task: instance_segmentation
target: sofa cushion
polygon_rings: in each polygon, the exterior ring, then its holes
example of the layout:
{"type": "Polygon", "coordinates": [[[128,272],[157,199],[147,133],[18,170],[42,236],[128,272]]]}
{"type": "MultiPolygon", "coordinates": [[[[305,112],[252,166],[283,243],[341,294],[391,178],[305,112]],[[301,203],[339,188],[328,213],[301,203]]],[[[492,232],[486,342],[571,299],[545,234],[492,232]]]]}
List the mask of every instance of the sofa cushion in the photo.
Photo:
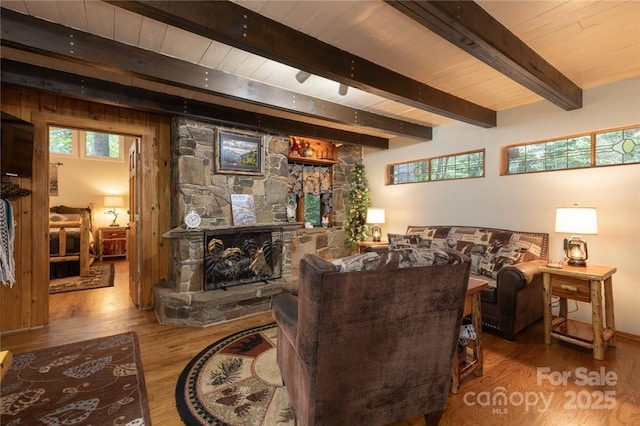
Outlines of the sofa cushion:
{"type": "Polygon", "coordinates": [[[452,227],[453,226],[420,226],[408,225],[406,233],[408,235],[415,235],[419,236],[424,239],[430,241],[434,239],[446,239],[447,236],[452,227]]]}
{"type": "Polygon", "coordinates": [[[471,273],[491,278],[495,281],[498,272],[503,266],[542,258],[546,257],[546,242],[544,234],[536,233],[524,233],[500,229],[460,226],[408,226],[407,234],[420,239],[422,246],[444,249],[453,249],[465,254],[471,258],[471,273]]]}
{"type": "Polygon", "coordinates": [[[398,268],[403,268],[424,266],[454,264],[461,263],[463,259],[455,253],[446,250],[426,248],[415,248],[411,247],[395,250],[395,252],[400,256],[398,268]]]}
{"type": "Polygon", "coordinates": [[[426,244],[419,235],[399,234],[387,234],[387,238],[389,242],[389,249],[392,250],[403,248],[416,248],[425,247],[426,244]]]}
{"type": "Polygon", "coordinates": [[[352,272],[366,270],[377,270],[380,264],[380,257],[377,252],[364,252],[366,253],[352,255],[347,257],[335,259],[330,262],[332,263],[340,268],[339,272],[352,272]]]}
{"type": "Polygon", "coordinates": [[[330,262],[340,268],[339,272],[351,272],[377,270],[385,270],[414,267],[438,265],[455,264],[470,260],[467,257],[455,251],[443,249],[435,249],[408,247],[394,250],[385,250],[373,252],[367,252],[333,260],[330,262]]]}

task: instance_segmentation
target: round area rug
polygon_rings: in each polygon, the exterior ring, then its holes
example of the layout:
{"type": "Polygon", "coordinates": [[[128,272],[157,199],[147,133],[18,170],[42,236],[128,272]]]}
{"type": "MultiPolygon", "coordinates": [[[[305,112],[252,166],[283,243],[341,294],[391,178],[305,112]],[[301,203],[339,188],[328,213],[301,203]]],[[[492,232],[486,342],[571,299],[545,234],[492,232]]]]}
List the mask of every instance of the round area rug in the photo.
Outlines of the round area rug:
{"type": "Polygon", "coordinates": [[[293,425],[295,417],[287,392],[282,385],[282,379],[276,361],[276,324],[269,324],[239,332],[218,341],[201,351],[185,368],[181,374],[176,387],[176,402],[178,411],[183,422],[188,425],[252,426],[293,425]]]}

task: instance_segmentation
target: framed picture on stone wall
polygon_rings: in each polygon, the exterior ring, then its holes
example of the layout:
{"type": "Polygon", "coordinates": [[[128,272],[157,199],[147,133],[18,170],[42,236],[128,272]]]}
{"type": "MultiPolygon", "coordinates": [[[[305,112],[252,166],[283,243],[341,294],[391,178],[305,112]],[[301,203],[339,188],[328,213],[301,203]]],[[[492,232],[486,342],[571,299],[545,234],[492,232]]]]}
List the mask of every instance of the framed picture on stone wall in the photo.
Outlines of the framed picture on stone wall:
{"type": "Polygon", "coordinates": [[[220,173],[258,175],[264,175],[264,145],[262,136],[249,135],[224,131],[218,131],[215,155],[215,172],[220,173]]]}
{"type": "Polygon", "coordinates": [[[257,225],[257,221],[254,198],[253,195],[247,194],[231,194],[231,199],[233,222],[233,226],[257,225]]]}

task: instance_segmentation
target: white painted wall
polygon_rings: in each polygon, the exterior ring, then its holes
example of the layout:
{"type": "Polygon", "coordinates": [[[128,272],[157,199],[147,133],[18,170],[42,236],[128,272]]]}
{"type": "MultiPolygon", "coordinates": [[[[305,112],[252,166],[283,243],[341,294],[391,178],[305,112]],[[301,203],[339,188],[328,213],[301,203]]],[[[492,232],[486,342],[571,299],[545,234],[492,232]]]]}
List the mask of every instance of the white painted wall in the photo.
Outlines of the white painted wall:
{"type": "MultiPolygon", "coordinates": [[[[434,128],[433,141],[416,143],[398,138],[393,140],[389,151],[365,150],[364,162],[373,205],[385,208],[387,221],[382,232],[402,233],[408,225],[476,225],[526,231],[548,232],[550,236],[550,256],[558,260],[563,254],[562,246],[565,235],[554,233],[555,208],[574,204],[598,208],[599,234],[584,236],[588,243],[589,263],[617,266],[617,272],[613,277],[616,326],[619,331],[640,335],[640,164],[582,170],[560,171],[514,176],[499,176],[500,149],[506,145],[559,137],[640,123],[640,77],[584,91],[583,109],[567,112],[545,101],[499,113],[497,128],[488,129],[457,123],[434,128]],[[485,147],[486,178],[388,186],[384,184],[386,164],[473,150],[485,147]]],[[[570,317],[590,322],[590,305],[579,303],[579,310],[570,317]]],[[[575,306],[570,302],[569,311],[575,306]]]]}
{"type": "Polygon", "coordinates": [[[51,155],[50,162],[60,162],[64,164],[58,167],[59,196],[50,196],[49,200],[50,206],[64,205],[71,207],[85,207],[94,202],[94,215],[95,219],[94,228],[107,227],[113,220],[113,216],[103,214],[108,210],[104,206],[104,197],[112,194],[123,196],[125,206],[117,209],[118,215],[117,222],[121,226],[125,226],[130,221],[127,213],[129,201],[128,196],[129,189],[128,164],[126,159],[121,161],[113,161],[90,159],[82,159],[51,155]]]}

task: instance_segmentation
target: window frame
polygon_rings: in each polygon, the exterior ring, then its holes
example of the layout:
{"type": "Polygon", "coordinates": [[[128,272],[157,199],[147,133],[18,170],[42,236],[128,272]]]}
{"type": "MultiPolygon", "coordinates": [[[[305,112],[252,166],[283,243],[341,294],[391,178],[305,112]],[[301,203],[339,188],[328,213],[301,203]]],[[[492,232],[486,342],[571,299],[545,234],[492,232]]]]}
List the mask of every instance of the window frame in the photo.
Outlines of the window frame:
{"type": "Polygon", "coordinates": [[[79,148],[80,144],[79,139],[79,134],[77,130],[72,128],[50,125],[48,128],[47,139],[49,150],[50,156],[57,156],[67,158],[79,158],[79,148]],[[71,153],[55,152],[51,151],[50,139],[51,131],[52,129],[57,130],[71,130],[71,153]]]}
{"type": "MultiPolygon", "coordinates": [[[[640,129],[640,123],[631,125],[607,129],[604,129],[558,137],[550,138],[529,142],[512,144],[503,146],[501,150],[500,173],[501,176],[513,176],[537,173],[572,170],[584,170],[594,168],[640,164],[640,162],[634,162],[610,164],[597,164],[597,139],[599,135],[632,129],[640,129]],[[590,141],[589,152],[589,164],[584,166],[567,167],[559,168],[546,168],[539,170],[527,170],[520,172],[510,172],[509,169],[510,164],[509,151],[514,148],[525,148],[536,144],[546,146],[555,143],[573,140],[588,137],[590,141]]],[[[546,164],[550,160],[546,155],[539,160],[546,164]]],[[[521,161],[528,162],[526,155],[521,161]]],[[[571,156],[571,151],[567,151],[567,156],[571,156]]]]}
{"type": "Polygon", "coordinates": [[[83,159],[99,160],[104,161],[112,161],[119,162],[124,161],[124,142],[125,136],[118,134],[104,132],[87,129],[85,130],[79,130],[80,134],[79,138],[80,144],[80,158],[83,159]],[[119,157],[110,157],[91,155],[87,154],[87,132],[108,134],[109,136],[113,135],[118,137],[119,153],[119,157]]]}
{"type": "Polygon", "coordinates": [[[102,161],[122,162],[125,161],[125,154],[124,149],[126,136],[121,134],[89,129],[81,129],[66,127],[55,125],[50,125],[48,128],[48,134],[49,156],[57,156],[65,158],[84,159],[102,161]],[[119,157],[108,157],[91,155],[87,154],[87,132],[100,133],[104,133],[118,137],[119,151],[119,157]],[[52,152],[50,144],[50,133],[52,129],[70,130],[71,132],[72,143],[71,144],[72,152],[68,153],[52,152]]]}
{"type": "Polygon", "coordinates": [[[431,157],[422,158],[414,160],[387,164],[386,171],[385,185],[398,185],[422,183],[435,182],[439,182],[455,180],[461,180],[483,178],[486,176],[486,151],[483,147],[482,149],[473,150],[431,157]],[[476,176],[455,177],[436,179],[432,179],[433,167],[432,162],[450,158],[454,160],[459,157],[472,155],[471,154],[482,154],[481,168],[482,170],[480,175],[476,176]],[[393,182],[393,168],[401,165],[410,164],[415,164],[426,161],[427,165],[426,179],[422,180],[407,182],[393,182]]]}

